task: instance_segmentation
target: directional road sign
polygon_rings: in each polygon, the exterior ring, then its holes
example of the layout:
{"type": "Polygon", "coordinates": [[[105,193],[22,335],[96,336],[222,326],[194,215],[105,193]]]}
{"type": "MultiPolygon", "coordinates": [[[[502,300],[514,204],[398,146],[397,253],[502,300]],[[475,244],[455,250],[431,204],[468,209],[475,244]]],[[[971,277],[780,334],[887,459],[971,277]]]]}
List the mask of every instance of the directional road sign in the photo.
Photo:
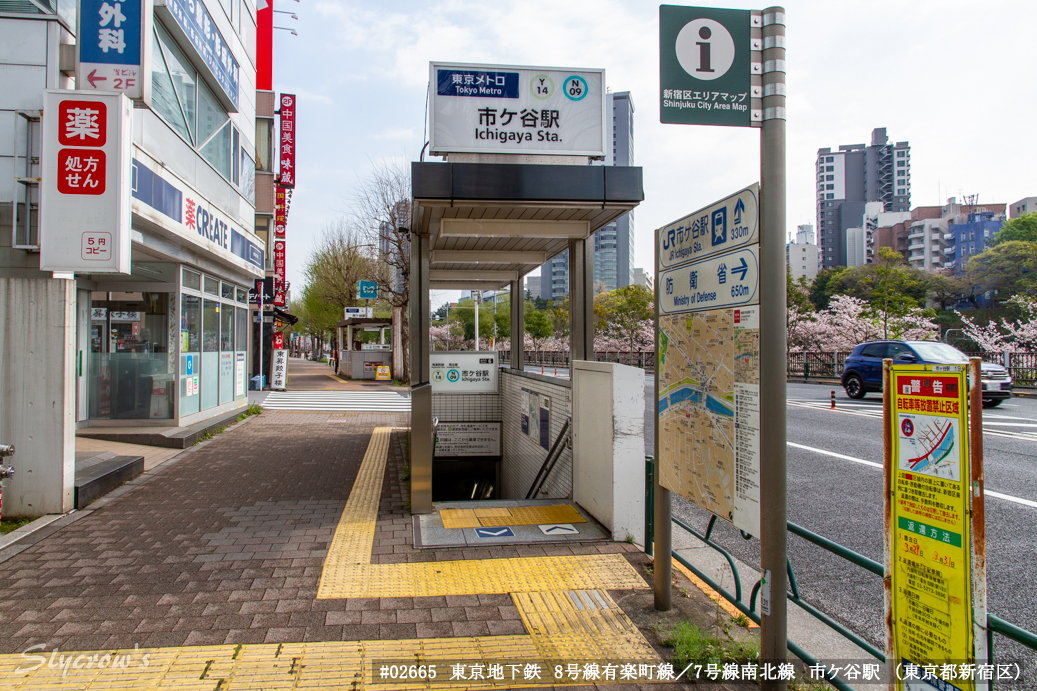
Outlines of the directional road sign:
{"type": "Polygon", "coordinates": [[[660,314],[672,314],[755,304],[759,303],[759,275],[758,244],[747,248],[686,265],[660,273],[660,295],[659,302],[660,314]]]}
{"type": "Polygon", "coordinates": [[[759,242],[759,183],[754,184],[726,198],[686,216],[660,229],[659,269],[667,269],[759,242]]]}

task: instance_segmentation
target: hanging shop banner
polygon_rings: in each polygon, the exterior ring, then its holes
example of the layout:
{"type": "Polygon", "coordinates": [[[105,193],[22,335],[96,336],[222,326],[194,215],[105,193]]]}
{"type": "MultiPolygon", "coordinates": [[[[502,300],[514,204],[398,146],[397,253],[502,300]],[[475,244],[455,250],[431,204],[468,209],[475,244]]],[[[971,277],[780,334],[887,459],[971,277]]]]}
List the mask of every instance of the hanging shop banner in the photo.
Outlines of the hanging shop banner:
{"type": "Polygon", "coordinates": [[[282,348],[272,350],[271,359],[271,389],[282,391],[286,390],[287,380],[288,350],[282,348]]]}
{"type": "Polygon", "coordinates": [[[280,171],[279,186],[288,189],[294,189],[296,182],[295,172],[296,114],[296,100],[293,94],[282,94],[280,98],[280,120],[281,126],[280,149],[280,171]]]}
{"type": "Polygon", "coordinates": [[[762,121],[761,101],[762,97],[762,39],[751,39],[754,18],[750,10],[742,10],[662,5],[660,9],[660,121],[665,124],[687,124],[737,126],[749,126],[762,121]]]}
{"type": "Polygon", "coordinates": [[[273,0],[258,0],[257,4],[256,55],[256,89],[263,91],[272,91],[273,16],[273,0]]]}
{"type": "Polygon", "coordinates": [[[498,376],[497,355],[496,351],[432,351],[430,355],[430,376],[433,394],[498,393],[498,376]]]}
{"type": "Polygon", "coordinates": [[[78,17],[79,23],[79,36],[76,86],[78,90],[120,92],[132,99],[147,99],[151,81],[142,77],[151,70],[146,69],[151,42],[142,39],[151,35],[153,10],[151,0],[123,0],[119,2],[104,0],[80,0],[78,17]]]}
{"type": "Polygon", "coordinates": [[[281,240],[274,241],[274,278],[273,285],[274,289],[273,304],[275,306],[281,307],[285,306],[286,289],[285,276],[285,241],[281,240]]]}
{"type": "Polygon", "coordinates": [[[522,66],[430,63],[431,115],[430,153],[467,152],[604,156],[606,151],[606,136],[612,127],[606,128],[605,70],[528,67],[522,66]]]}
{"type": "Polygon", "coordinates": [[[891,369],[891,419],[886,421],[893,444],[892,458],[885,461],[892,470],[886,494],[888,523],[886,532],[887,568],[891,565],[892,613],[886,619],[895,655],[897,690],[952,689],[963,691],[986,688],[985,681],[957,677],[945,679],[942,672],[950,667],[974,665],[977,658],[974,648],[970,508],[970,460],[967,395],[967,365],[894,365],[891,369]]]}
{"type": "Polygon", "coordinates": [[[434,456],[439,457],[492,456],[501,456],[501,422],[441,422],[436,429],[436,435],[434,456]]]}
{"type": "Polygon", "coordinates": [[[130,225],[132,102],[122,94],[56,90],[46,92],[44,106],[39,214],[41,254],[40,269],[47,271],[130,274],[130,225]]]}
{"type": "Polygon", "coordinates": [[[275,186],[275,224],[274,228],[275,234],[275,238],[284,240],[286,232],[286,189],[280,185],[275,186]]]}
{"type": "Polygon", "coordinates": [[[275,332],[272,336],[272,349],[284,349],[284,334],[281,332],[275,332]]]}

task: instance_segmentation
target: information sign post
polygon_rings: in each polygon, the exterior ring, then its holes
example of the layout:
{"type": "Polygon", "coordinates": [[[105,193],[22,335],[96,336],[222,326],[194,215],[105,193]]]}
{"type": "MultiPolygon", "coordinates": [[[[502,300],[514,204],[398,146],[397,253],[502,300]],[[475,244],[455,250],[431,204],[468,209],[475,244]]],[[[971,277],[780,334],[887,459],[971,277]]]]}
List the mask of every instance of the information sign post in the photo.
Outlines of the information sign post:
{"type": "MultiPolygon", "coordinates": [[[[773,663],[787,660],[786,586],[786,445],[785,138],[785,11],[780,6],[758,11],[661,5],[660,10],[660,117],[662,123],[761,127],[760,183],[660,230],[656,237],[657,409],[656,421],[655,604],[660,611],[671,608],[671,512],[669,490],[676,491],[761,539],[761,659],[773,663]],[[736,342],[751,354],[728,363],[717,363],[716,380],[681,365],[685,348],[709,348],[710,338],[736,342]],[[691,428],[712,418],[722,421],[728,416],[734,432],[728,440],[704,440],[691,428]],[[686,408],[684,420],[677,420],[672,411],[686,408]]],[[[785,681],[763,680],[764,689],[785,689],[785,681]]]]}

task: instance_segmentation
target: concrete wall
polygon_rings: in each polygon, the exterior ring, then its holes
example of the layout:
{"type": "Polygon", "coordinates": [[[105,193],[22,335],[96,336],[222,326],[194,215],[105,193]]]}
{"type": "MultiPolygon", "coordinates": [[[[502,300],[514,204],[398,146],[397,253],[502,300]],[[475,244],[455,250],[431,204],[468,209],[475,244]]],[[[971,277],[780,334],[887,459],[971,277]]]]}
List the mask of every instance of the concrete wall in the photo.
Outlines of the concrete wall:
{"type": "Polygon", "coordinates": [[[76,281],[59,279],[0,278],[0,442],[16,445],[16,452],[12,464],[17,471],[4,490],[2,514],[9,517],[32,516],[70,511],[73,505],[75,446],[75,357],[76,281]]]}
{"type": "Polygon", "coordinates": [[[615,363],[576,361],[573,367],[574,428],[573,433],[573,499],[611,531],[614,540],[625,540],[630,536],[641,537],[644,533],[644,516],[645,448],[644,431],[645,386],[643,370],[615,363]]]}
{"type": "MultiPolygon", "coordinates": [[[[570,381],[562,379],[502,368],[501,375],[499,419],[502,423],[502,450],[504,456],[501,469],[502,499],[524,499],[549,452],[524,433],[521,426],[522,404],[522,388],[550,397],[551,407],[549,448],[559,434],[572,409],[570,381]]],[[[537,498],[571,498],[573,478],[571,449],[565,448],[537,498]]]]}

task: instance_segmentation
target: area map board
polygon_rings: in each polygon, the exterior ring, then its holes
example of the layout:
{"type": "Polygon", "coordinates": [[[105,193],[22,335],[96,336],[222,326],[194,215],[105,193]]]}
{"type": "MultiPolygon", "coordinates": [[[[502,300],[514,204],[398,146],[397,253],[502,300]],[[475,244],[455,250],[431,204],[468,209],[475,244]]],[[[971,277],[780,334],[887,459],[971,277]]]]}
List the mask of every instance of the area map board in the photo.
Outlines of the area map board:
{"type": "Polygon", "coordinates": [[[891,388],[892,475],[885,500],[891,504],[890,523],[886,536],[887,564],[891,565],[892,616],[888,617],[896,665],[900,670],[895,688],[907,691],[939,689],[967,691],[985,687],[985,683],[956,677],[951,680],[924,670],[927,665],[940,671],[944,665],[976,663],[974,648],[970,508],[970,465],[966,365],[949,365],[895,365],[891,367],[891,388]],[[905,680],[903,670],[909,665],[919,666],[922,679],[905,680]]]}
{"type": "Polygon", "coordinates": [[[758,185],[754,185],[658,230],[659,346],[657,410],[658,419],[660,484],[752,535],[760,535],[760,362],[758,242],[758,185]]]}

